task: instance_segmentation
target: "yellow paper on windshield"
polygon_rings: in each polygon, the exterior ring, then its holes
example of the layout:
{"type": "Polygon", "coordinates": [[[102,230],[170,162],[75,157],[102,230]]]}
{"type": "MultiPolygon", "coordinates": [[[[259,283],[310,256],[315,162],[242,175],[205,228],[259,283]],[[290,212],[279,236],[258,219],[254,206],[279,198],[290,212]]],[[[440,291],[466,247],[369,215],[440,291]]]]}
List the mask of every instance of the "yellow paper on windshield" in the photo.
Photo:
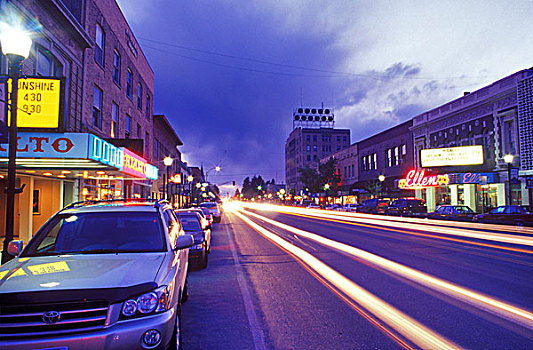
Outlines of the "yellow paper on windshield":
{"type": "Polygon", "coordinates": [[[27,268],[31,271],[33,275],[39,275],[53,273],[70,271],[70,270],[66,262],[62,261],[60,262],[51,263],[35,265],[31,266],[27,266],[27,268]]]}

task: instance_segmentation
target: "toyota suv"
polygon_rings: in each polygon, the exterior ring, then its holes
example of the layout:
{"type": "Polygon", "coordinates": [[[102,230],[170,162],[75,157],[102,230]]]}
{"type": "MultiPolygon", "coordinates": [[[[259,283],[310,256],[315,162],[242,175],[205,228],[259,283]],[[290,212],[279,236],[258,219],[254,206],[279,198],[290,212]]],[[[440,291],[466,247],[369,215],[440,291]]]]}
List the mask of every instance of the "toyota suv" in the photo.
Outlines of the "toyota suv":
{"type": "Polygon", "coordinates": [[[10,241],[8,252],[17,257],[0,267],[0,349],[55,349],[60,350],[91,349],[151,349],[180,348],[181,328],[180,309],[187,296],[188,250],[194,243],[194,237],[185,233],[167,201],[121,201],[81,202],[68,206],[50,218],[22,250],[22,241],[10,241]]]}

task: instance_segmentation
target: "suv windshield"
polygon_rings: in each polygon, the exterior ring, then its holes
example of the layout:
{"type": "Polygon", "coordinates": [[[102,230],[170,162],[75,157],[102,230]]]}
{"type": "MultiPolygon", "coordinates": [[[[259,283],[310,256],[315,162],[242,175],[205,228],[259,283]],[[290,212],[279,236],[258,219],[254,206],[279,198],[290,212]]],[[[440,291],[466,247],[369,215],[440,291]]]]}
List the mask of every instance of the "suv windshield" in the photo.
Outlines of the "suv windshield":
{"type": "Polygon", "coordinates": [[[92,212],[90,213],[62,214],[56,216],[46,224],[29,244],[21,256],[29,256],[67,254],[86,254],[132,252],[145,252],[164,251],[164,242],[162,228],[156,212],[92,212]]]}

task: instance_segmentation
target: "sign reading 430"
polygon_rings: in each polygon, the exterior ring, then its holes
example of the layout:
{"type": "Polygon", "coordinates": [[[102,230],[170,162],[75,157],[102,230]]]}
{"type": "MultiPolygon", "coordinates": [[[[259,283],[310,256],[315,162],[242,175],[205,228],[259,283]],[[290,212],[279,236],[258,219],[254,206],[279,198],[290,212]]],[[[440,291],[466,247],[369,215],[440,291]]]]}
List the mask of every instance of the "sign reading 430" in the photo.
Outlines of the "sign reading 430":
{"type": "MultiPolygon", "coordinates": [[[[44,78],[21,78],[18,82],[18,93],[17,97],[18,101],[17,126],[31,128],[59,128],[60,124],[60,107],[62,83],[62,79],[44,78]]],[[[11,79],[8,83],[10,94],[11,92],[11,79]]],[[[7,119],[10,120],[10,112],[7,119]]]]}

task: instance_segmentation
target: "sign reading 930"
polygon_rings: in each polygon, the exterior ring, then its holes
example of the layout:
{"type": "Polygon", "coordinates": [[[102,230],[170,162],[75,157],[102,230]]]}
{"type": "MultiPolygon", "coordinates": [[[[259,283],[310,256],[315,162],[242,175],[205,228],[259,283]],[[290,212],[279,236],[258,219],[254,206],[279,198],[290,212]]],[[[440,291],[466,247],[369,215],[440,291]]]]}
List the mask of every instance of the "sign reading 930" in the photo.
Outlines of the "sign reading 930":
{"type": "MultiPolygon", "coordinates": [[[[17,106],[18,104],[17,123],[17,127],[42,128],[59,128],[60,110],[61,84],[61,79],[37,78],[20,78],[18,83],[17,106]]],[[[11,83],[8,84],[11,93],[11,83]]]]}

